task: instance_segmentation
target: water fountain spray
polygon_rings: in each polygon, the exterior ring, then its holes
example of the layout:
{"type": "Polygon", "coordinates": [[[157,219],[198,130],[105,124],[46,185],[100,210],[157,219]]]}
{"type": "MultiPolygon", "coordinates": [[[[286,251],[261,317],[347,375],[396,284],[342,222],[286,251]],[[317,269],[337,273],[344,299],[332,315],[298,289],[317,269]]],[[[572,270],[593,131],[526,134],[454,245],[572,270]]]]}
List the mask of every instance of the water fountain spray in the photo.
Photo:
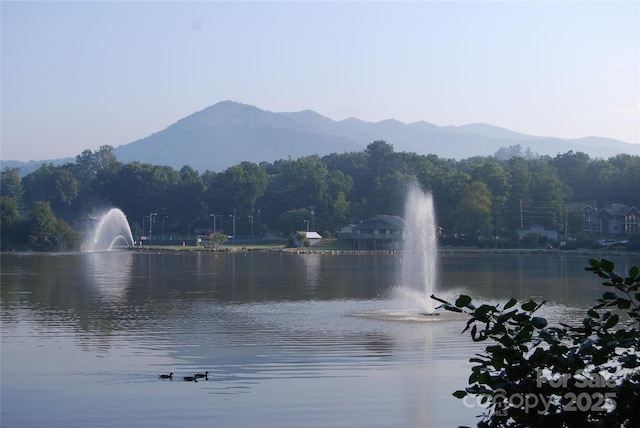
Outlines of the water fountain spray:
{"type": "Polygon", "coordinates": [[[119,208],[112,208],[106,214],[101,217],[92,233],[89,233],[85,239],[84,247],[85,251],[105,251],[128,248],[134,245],[134,241],[130,227],[125,215],[119,208]]]}
{"type": "Polygon", "coordinates": [[[399,286],[398,293],[406,300],[412,300],[423,314],[434,314],[434,301],[430,297],[435,291],[437,280],[437,272],[438,258],[436,225],[433,199],[431,193],[424,193],[416,184],[409,186],[405,207],[405,225],[402,256],[402,266],[399,273],[399,286]]]}

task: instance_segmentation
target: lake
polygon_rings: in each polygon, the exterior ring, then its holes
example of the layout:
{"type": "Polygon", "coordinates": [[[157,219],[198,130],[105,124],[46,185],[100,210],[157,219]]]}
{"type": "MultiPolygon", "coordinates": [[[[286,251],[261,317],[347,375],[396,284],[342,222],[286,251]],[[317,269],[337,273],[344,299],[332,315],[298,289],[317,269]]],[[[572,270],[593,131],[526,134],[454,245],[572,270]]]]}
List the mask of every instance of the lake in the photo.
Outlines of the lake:
{"type": "MultiPolygon", "coordinates": [[[[432,427],[475,425],[482,409],[452,397],[451,392],[466,387],[471,365],[467,360],[482,347],[461,333],[465,319],[445,318],[436,322],[379,316],[411,308],[411,303],[394,298],[398,271],[403,261],[401,254],[301,254],[278,252],[239,253],[123,251],[67,254],[3,253],[1,257],[1,427],[244,427],[432,427]],[[208,380],[183,382],[182,377],[208,371],[208,380]],[[158,379],[160,374],[174,373],[173,380],[158,379]]],[[[603,291],[602,280],[585,270],[589,256],[564,256],[556,253],[532,255],[445,254],[439,258],[437,295],[451,299],[464,292],[481,301],[500,302],[509,298],[549,300],[543,314],[554,320],[579,321],[584,311],[603,291]]],[[[640,263],[640,257],[611,257],[620,272],[640,263]]]]}

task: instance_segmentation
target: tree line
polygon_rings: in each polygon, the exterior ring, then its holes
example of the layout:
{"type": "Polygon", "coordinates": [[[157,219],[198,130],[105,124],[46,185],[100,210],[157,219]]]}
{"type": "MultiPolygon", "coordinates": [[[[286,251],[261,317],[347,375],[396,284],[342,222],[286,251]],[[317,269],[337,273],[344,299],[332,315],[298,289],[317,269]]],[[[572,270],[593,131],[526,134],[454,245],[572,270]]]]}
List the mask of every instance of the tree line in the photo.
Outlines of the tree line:
{"type": "MultiPolygon", "coordinates": [[[[410,183],[416,183],[433,194],[438,224],[448,235],[459,234],[473,240],[485,236],[511,237],[521,225],[540,224],[565,230],[571,201],[589,201],[600,206],[615,202],[637,207],[640,201],[640,156],[621,154],[608,159],[591,159],[587,154],[572,151],[552,157],[473,157],[458,161],[435,156],[395,151],[392,145],[384,141],[373,141],[363,151],[321,156],[315,155],[261,163],[243,162],[220,172],[208,171],[200,173],[187,165],[178,170],[171,167],[137,162],[126,164],[118,161],[111,146],[102,146],[97,151],[84,150],[73,162],[58,166],[46,164],[22,178],[18,168],[5,168],[1,174],[1,205],[2,249],[67,249],[79,245],[70,226],[78,219],[99,214],[110,207],[118,207],[126,214],[135,237],[145,235],[153,227],[154,235],[193,235],[198,230],[216,230],[225,234],[250,235],[276,231],[286,236],[301,230],[312,229],[327,237],[346,224],[359,222],[377,214],[403,215],[405,188],[410,183]]],[[[519,153],[517,145],[508,151],[519,153]]]]}

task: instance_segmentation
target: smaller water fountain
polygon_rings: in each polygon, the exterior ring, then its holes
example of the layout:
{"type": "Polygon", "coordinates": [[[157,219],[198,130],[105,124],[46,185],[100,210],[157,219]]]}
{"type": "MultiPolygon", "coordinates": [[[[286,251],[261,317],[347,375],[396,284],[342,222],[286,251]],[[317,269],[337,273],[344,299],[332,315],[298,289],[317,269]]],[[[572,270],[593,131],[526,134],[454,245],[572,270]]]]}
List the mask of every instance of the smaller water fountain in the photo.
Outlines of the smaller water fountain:
{"type": "Polygon", "coordinates": [[[119,208],[112,208],[104,215],[98,221],[94,231],[88,234],[85,239],[84,248],[85,251],[106,251],[129,248],[134,245],[134,241],[130,227],[125,215],[119,208]]]}

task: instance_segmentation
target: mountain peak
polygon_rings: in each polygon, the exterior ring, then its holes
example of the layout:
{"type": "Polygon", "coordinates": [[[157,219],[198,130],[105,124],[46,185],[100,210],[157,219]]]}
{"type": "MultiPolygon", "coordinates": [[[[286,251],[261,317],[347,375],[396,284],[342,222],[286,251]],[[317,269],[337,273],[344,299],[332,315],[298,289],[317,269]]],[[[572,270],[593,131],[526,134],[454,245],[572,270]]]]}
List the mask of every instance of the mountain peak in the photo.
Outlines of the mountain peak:
{"type": "Polygon", "coordinates": [[[264,117],[274,114],[250,105],[228,100],[222,101],[205,108],[186,117],[177,122],[184,126],[186,124],[200,124],[200,126],[255,126],[261,123],[267,123],[272,119],[264,117]]]}
{"type": "Polygon", "coordinates": [[[356,118],[335,121],[309,109],[287,113],[276,113],[231,100],[224,100],[190,115],[164,130],[146,138],[113,150],[121,161],[135,160],[173,165],[179,168],[187,164],[202,172],[207,169],[220,170],[247,160],[257,163],[317,154],[322,156],[333,152],[360,151],[373,141],[385,140],[398,151],[431,154],[447,158],[455,158],[492,155],[502,148],[518,145],[540,154],[553,156],[570,150],[584,152],[593,157],[609,157],[621,153],[633,153],[634,145],[620,142],[595,138],[570,140],[533,136],[482,123],[454,126],[439,126],[423,121],[406,124],[392,118],[372,123],[356,118]],[[160,153],[167,155],[174,153],[170,158],[158,159],[160,153]],[[598,148],[598,141],[604,141],[598,148]]]}
{"type": "Polygon", "coordinates": [[[142,139],[114,148],[114,153],[121,162],[137,161],[159,165],[168,165],[178,169],[188,165],[201,172],[208,170],[220,171],[244,161],[261,163],[316,154],[322,156],[332,153],[356,152],[364,150],[372,141],[384,140],[393,146],[396,151],[458,159],[479,156],[491,156],[501,149],[519,145],[535,153],[552,156],[570,151],[587,153],[590,157],[608,158],[623,153],[638,155],[638,146],[616,140],[593,137],[572,140],[528,135],[482,123],[457,126],[439,126],[423,121],[406,124],[393,118],[373,123],[356,118],[335,121],[309,109],[290,113],[276,113],[226,99],[183,118],[167,128],[142,139]]]}

